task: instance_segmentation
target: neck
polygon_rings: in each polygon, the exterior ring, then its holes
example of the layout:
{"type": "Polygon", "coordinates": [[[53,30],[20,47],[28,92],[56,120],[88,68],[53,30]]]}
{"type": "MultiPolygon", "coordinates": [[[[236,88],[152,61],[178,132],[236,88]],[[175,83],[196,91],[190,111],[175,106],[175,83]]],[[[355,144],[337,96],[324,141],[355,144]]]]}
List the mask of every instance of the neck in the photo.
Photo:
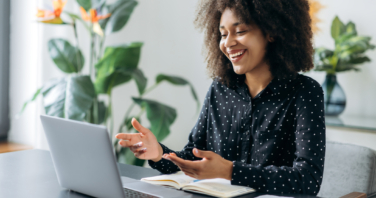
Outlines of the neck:
{"type": "Polygon", "coordinates": [[[253,98],[267,86],[273,78],[273,77],[269,69],[270,67],[269,65],[265,64],[260,67],[254,68],[255,69],[250,72],[248,72],[244,75],[246,76],[245,83],[247,84],[251,97],[253,98]]]}

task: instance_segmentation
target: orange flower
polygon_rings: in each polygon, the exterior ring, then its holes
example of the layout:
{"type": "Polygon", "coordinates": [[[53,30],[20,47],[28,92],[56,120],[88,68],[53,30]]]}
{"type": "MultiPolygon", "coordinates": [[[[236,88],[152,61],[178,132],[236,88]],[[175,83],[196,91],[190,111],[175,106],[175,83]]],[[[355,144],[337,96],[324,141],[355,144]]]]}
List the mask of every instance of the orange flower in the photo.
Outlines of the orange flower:
{"type": "Polygon", "coordinates": [[[48,10],[38,9],[37,12],[36,16],[41,19],[41,22],[48,23],[58,24],[62,24],[64,23],[60,17],[60,16],[65,5],[67,1],[68,0],[62,1],[64,0],[53,0],[52,2],[53,6],[53,10],[48,10]]]}
{"type": "Polygon", "coordinates": [[[90,16],[83,7],[80,7],[81,15],[83,20],[87,21],[91,21],[93,25],[93,31],[98,34],[98,35],[103,36],[103,31],[98,22],[100,20],[110,17],[111,15],[110,13],[105,15],[98,15],[96,9],[91,9],[89,10],[90,14],[90,16]]]}
{"type": "Polygon", "coordinates": [[[96,10],[94,9],[90,9],[90,17],[87,13],[86,10],[82,7],[80,7],[80,9],[82,17],[83,20],[88,21],[90,20],[92,23],[95,23],[99,21],[100,20],[110,17],[111,15],[110,13],[105,15],[98,15],[96,10]]]}
{"type": "Polygon", "coordinates": [[[309,8],[309,13],[311,17],[312,23],[311,22],[312,32],[315,34],[320,31],[321,31],[317,25],[317,23],[321,22],[321,21],[317,16],[318,12],[323,8],[326,7],[321,4],[321,3],[316,0],[309,0],[309,4],[310,10],[309,8]]]}
{"type": "Polygon", "coordinates": [[[68,0],[63,1],[61,0],[54,0],[53,3],[54,13],[56,17],[60,17],[61,14],[63,9],[64,8],[67,1],[68,0]]]}

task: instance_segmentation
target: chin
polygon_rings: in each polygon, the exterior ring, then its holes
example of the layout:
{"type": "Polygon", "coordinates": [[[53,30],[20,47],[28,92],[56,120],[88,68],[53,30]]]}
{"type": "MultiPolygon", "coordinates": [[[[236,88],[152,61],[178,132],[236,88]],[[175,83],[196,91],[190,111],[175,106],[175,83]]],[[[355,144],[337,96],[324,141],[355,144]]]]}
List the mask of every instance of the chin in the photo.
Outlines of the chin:
{"type": "Polygon", "coordinates": [[[233,64],[233,69],[236,74],[241,75],[246,73],[243,69],[243,67],[241,66],[234,66],[233,64]]]}

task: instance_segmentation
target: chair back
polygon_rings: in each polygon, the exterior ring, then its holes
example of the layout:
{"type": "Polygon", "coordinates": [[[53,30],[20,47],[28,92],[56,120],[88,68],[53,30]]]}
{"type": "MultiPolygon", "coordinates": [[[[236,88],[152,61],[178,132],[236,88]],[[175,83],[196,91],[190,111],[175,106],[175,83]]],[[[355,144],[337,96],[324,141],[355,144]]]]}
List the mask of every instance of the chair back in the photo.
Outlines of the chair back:
{"type": "Polygon", "coordinates": [[[376,198],[376,151],[366,147],[345,143],[330,141],[326,141],[326,152],[324,166],[323,182],[322,183],[321,188],[318,194],[319,197],[340,197],[353,192],[359,192],[366,193],[368,198],[376,198]]]}

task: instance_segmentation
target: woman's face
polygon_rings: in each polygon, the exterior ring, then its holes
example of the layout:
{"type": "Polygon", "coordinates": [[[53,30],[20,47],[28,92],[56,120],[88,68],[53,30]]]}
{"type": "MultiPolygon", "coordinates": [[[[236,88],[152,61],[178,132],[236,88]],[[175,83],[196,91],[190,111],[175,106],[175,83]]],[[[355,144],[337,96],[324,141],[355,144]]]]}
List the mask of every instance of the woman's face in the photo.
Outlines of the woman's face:
{"type": "Polygon", "coordinates": [[[256,68],[266,65],[264,61],[264,56],[266,52],[266,46],[268,42],[269,37],[265,38],[263,35],[261,30],[254,24],[249,25],[245,24],[241,24],[234,14],[231,10],[227,8],[223,13],[221,17],[219,30],[222,36],[220,43],[220,48],[223,53],[227,56],[232,63],[235,73],[241,75],[250,72],[256,68]]]}

